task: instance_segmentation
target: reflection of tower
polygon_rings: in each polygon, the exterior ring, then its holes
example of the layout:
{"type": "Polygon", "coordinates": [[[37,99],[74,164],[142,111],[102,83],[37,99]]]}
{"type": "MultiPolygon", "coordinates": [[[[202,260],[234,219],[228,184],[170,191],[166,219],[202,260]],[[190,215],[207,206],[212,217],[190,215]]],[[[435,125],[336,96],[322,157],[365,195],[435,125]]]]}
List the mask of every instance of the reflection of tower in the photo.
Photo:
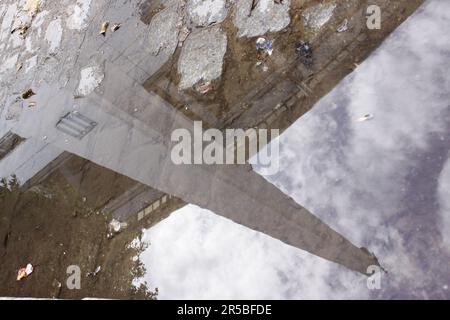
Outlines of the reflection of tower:
{"type": "MultiPolygon", "coordinates": [[[[364,44],[367,35],[363,33],[348,36],[349,42],[325,40],[326,46],[316,48],[321,57],[313,70],[307,70],[293,59],[279,72],[269,75],[261,85],[244,94],[241,103],[230,107],[223,118],[204,109],[205,102],[188,101],[191,108],[187,113],[181,106],[192,97],[177,92],[164,71],[170,64],[170,56],[150,56],[145,49],[146,43],[129,39],[118,32],[98,43],[97,34],[87,34],[80,47],[80,55],[75,58],[72,51],[63,52],[73,63],[71,75],[78,75],[88,64],[95,64],[100,74],[95,90],[79,94],[79,79],[71,77],[63,84],[47,81],[34,86],[36,107],[29,108],[12,96],[7,102],[6,113],[15,114],[14,118],[0,128],[16,141],[26,139],[20,143],[11,143],[3,149],[12,151],[1,159],[0,175],[16,173],[21,181],[27,181],[65,152],[73,154],[163,192],[152,194],[151,208],[156,210],[166,199],[164,193],[211,210],[238,223],[267,234],[289,244],[364,274],[370,265],[378,264],[375,257],[366,250],[355,246],[246,166],[174,165],[170,158],[170,133],[177,128],[192,129],[193,120],[202,119],[211,126],[219,128],[286,127],[310,108],[316,100],[328,90],[322,83],[334,84],[339,80],[333,72],[337,70],[340,78],[346,73],[339,69],[341,61],[352,60],[353,50],[364,44]],[[102,56],[91,59],[95,52],[102,52],[102,56]],[[8,112],[16,109],[21,112],[8,112]]],[[[130,188],[129,199],[140,193],[130,188]]],[[[140,216],[151,210],[148,205],[140,216]]],[[[394,28],[398,20],[394,19],[390,28],[394,28]]],[[[119,200],[113,207],[123,207],[119,200]]],[[[359,54],[363,57],[367,52],[362,49],[359,54]]],[[[127,31],[124,24],[122,31],[127,31]]]]}

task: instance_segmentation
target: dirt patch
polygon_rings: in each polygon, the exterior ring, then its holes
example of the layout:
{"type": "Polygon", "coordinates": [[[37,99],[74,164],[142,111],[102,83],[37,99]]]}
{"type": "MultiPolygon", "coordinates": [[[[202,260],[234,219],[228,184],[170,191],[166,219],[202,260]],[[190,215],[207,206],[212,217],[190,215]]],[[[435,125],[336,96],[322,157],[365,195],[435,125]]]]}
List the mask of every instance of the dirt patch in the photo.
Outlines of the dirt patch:
{"type": "Polygon", "coordinates": [[[0,288],[0,296],[52,298],[77,299],[88,297],[139,299],[155,299],[158,293],[148,291],[144,286],[137,290],[132,286],[132,280],[143,272],[141,266],[133,258],[143,249],[130,246],[131,241],[140,235],[139,229],[128,230],[115,236],[111,239],[107,237],[108,227],[111,217],[89,205],[85,197],[79,195],[77,191],[60,172],[56,171],[43,182],[26,191],[22,190],[14,180],[0,185],[0,241],[0,280],[2,284],[0,288]],[[67,268],[72,265],[80,266],[81,272],[81,290],[69,290],[66,284],[68,277],[67,268]],[[28,263],[32,263],[35,267],[34,274],[19,282],[15,280],[18,268],[28,263]],[[96,276],[88,275],[101,266],[96,276]]]}

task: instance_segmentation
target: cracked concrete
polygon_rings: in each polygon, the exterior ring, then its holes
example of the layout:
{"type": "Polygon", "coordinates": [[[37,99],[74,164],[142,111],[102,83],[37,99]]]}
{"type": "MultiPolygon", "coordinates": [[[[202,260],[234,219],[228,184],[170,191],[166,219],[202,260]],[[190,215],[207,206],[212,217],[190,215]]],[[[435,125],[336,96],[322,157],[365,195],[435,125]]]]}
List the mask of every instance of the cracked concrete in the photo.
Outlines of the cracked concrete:
{"type": "Polygon", "coordinates": [[[228,6],[226,0],[188,0],[187,5],[187,13],[191,23],[192,23],[196,26],[201,26],[203,27],[208,26],[214,23],[218,23],[222,22],[226,17],[228,13],[228,6]]]}

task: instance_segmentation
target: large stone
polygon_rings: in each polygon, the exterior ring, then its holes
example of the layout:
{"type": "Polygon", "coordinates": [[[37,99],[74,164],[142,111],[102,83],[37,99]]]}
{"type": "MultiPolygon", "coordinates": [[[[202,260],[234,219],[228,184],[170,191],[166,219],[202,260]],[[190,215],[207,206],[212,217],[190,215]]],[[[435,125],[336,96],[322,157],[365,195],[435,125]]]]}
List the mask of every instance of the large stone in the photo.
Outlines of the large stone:
{"type": "Polygon", "coordinates": [[[179,25],[180,17],[178,10],[179,10],[179,6],[176,4],[169,6],[154,16],[150,24],[150,37],[149,50],[153,55],[157,55],[161,53],[172,55],[178,44],[179,25]]]}
{"type": "Polygon", "coordinates": [[[333,1],[328,3],[321,3],[315,6],[309,8],[304,11],[303,16],[305,26],[310,28],[315,31],[316,31],[323,27],[331,18],[333,14],[337,4],[333,1]]]}
{"type": "Polygon", "coordinates": [[[77,0],[74,5],[69,6],[68,11],[70,15],[67,21],[67,25],[69,29],[76,30],[81,30],[86,28],[87,26],[91,4],[92,0],[77,0]]]}
{"type": "Polygon", "coordinates": [[[189,0],[187,4],[187,11],[190,22],[196,26],[208,26],[214,23],[219,23],[223,21],[226,17],[228,12],[227,4],[227,0],[189,0]]]}
{"type": "Polygon", "coordinates": [[[104,78],[104,72],[101,66],[97,65],[89,66],[81,70],[79,83],[78,88],[75,95],[82,96],[86,96],[90,94],[100,85],[104,78]]]}
{"type": "Polygon", "coordinates": [[[220,77],[222,73],[223,59],[227,49],[227,38],[225,33],[218,27],[211,27],[190,35],[183,46],[178,65],[178,71],[181,76],[181,80],[179,86],[181,90],[189,88],[201,81],[211,81],[220,77]]]}
{"type": "Polygon", "coordinates": [[[289,13],[290,5],[290,0],[285,0],[281,3],[277,3],[272,0],[260,0],[254,9],[251,11],[252,0],[239,0],[236,4],[236,12],[234,22],[235,26],[239,29],[238,34],[239,37],[253,37],[262,35],[268,32],[277,32],[287,27],[290,23],[290,17],[289,13]]]}

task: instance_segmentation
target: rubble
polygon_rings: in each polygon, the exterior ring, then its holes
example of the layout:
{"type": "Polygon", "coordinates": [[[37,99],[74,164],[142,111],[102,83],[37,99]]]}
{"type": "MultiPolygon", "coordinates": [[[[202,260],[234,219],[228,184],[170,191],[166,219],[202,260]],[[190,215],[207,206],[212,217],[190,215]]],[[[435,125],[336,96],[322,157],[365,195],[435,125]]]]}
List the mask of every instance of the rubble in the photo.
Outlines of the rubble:
{"type": "Polygon", "coordinates": [[[178,45],[179,23],[180,16],[178,11],[180,7],[176,4],[174,4],[157,13],[150,22],[149,35],[149,50],[151,54],[156,55],[163,53],[169,56],[174,53],[178,45]]]}
{"type": "Polygon", "coordinates": [[[81,97],[89,95],[91,93],[100,85],[104,78],[104,74],[102,68],[96,65],[97,66],[90,66],[85,68],[81,70],[79,83],[77,91],[76,90],[76,95],[81,97]]]}
{"type": "Polygon", "coordinates": [[[178,73],[182,76],[178,87],[181,91],[192,87],[202,81],[212,81],[220,77],[222,73],[223,63],[223,59],[227,49],[227,35],[218,27],[206,28],[198,32],[191,34],[186,41],[182,49],[178,64],[178,73]]]}
{"type": "Polygon", "coordinates": [[[335,1],[332,1],[328,3],[321,3],[307,9],[303,12],[304,25],[310,28],[315,31],[316,31],[323,27],[331,18],[337,5],[336,5],[335,1]]]}
{"type": "Polygon", "coordinates": [[[291,0],[285,0],[281,2],[277,2],[273,0],[259,0],[252,11],[253,0],[238,0],[236,4],[234,23],[237,28],[239,29],[238,34],[239,37],[251,37],[260,36],[270,32],[277,32],[282,30],[290,24],[290,17],[289,13],[291,0]]]}
{"type": "Polygon", "coordinates": [[[215,23],[219,23],[223,21],[226,17],[228,13],[227,0],[188,0],[186,7],[187,14],[190,22],[196,26],[203,27],[209,26],[215,23]]]}

